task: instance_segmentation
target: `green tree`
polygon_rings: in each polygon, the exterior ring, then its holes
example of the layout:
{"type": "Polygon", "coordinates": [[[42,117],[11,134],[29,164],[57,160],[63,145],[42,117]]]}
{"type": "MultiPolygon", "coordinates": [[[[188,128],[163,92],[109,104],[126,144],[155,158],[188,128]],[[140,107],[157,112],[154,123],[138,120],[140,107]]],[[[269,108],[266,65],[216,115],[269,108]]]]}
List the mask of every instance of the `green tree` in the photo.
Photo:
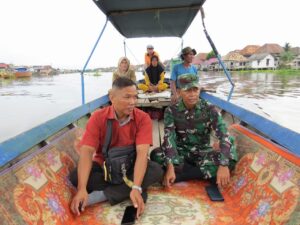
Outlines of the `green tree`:
{"type": "Polygon", "coordinates": [[[209,52],[206,57],[206,60],[209,60],[211,58],[216,58],[216,56],[214,52],[213,51],[213,50],[209,52]]]}
{"type": "Polygon", "coordinates": [[[286,42],[284,46],[285,47],[283,47],[285,52],[289,52],[291,49],[290,43],[286,42]]]}
{"type": "Polygon", "coordinates": [[[284,69],[286,68],[290,68],[290,65],[287,65],[295,58],[294,54],[291,51],[291,45],[287,42],[286,42],[283,48],[284,50],[285,51],[280,54],[280,63],[279,67],[284,69]]]}
{"type": "Polygon", "coordinates": [[[285,52],[281,53],[280,59],[284,62],[288,62],[287,63],[293,60],[294,58],[294,54],[290,51],[285,52]]]}

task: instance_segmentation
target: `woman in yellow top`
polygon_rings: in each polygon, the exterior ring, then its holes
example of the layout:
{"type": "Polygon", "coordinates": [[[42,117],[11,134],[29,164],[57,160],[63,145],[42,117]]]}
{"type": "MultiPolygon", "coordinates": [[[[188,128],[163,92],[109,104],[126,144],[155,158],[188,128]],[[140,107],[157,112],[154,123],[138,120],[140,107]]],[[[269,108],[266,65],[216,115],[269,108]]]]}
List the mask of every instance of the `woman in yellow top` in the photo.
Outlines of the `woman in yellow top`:
{"type": "Polygon", "coordinates": [[[145,84],[138,84],[138,88],[144,91],[145,92],[149,91],[150,92],[159,92],[163,91],[168,88],[168,86],[164,81],[165,72],[161,65],[158,62],[158,57],[154,55],[154,56],[151,57],[151,63],[149,67],[145,70],[145,75],[144,80],[145,78],[145,84]]]}
{"type": "Polygon", "coordinates": [[[119,60],[118,65],[118,69],[113,73],[112,82],[118,78],[121,77],[126,77],[130,79],[135,82],[136,82],[136,78],[135,71],[130,68],[130,62],[128,58],[126,57],[121,57],[119,60]]]}

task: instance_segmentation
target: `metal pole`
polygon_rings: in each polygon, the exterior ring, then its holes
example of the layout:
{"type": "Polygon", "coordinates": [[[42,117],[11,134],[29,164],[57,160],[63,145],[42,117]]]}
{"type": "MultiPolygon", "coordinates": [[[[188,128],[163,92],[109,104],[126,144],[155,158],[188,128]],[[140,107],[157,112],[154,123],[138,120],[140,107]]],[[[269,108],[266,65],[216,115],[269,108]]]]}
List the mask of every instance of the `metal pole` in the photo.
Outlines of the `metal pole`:
{"type": "Polygon", "coordinates": [[[207,28],[204,28],[204,32],[206,36],[206,37],[210,44],[219,62],[219,63],[224,71],[224,72],[232,86],[234,86],[234,84],[231,78],[231,76],[229,72],[223,62],[220,55],[217,50],[213,42],[206,29],[207,28]]]}
{"type": "Polygon", "coordinates": [[[184,42],[182,37],[181,40],[181,51],[183,48],[183,42],[184,42]]]}
{"type": "Polygon", "coordinates": [[[231,76],[229,72],[223,62],[220,55],[218,53],[217,58],[218,60],[220,65],[221,65],[222,68],[224,72],[232,86],[234,86],[234,84],[231,78],[231,76]]]}
{"type": "Polygon", "coordinates": [[[81,82],[82,98],[82,105],[86,104],[85,103],[85,96],[84,79],[84,75],[83,75],[90,60],[98,44],[99,40],[100,40],[105,29],[108,21],[108,17],[106,17],[106,21],[98,38],[88,58],[84,66],[82,71],[81,72],[81,82]]]}
{"type": "Polygon", "coordinates": [[[123,42],[124,48],[124,53],[125,57],[127,57],[126,54],[126,42],[125,38],[123,42]]]}
{"type": "Polygon", "coordinates": [[[228,97],[227,101],[230,101],[234,88],[235,84],[233,82],[231,78],[231,74],[230,73],[227,69],[221,58],[220,54],[218,52],[216,47],[208,33],[206,29],[206,27],[204,21],[204,11],[202,7],[200,9],[202,21],[202,23],[206,37],[212,48],[212,49],[216,56],[224,72],[227,77],[227,78],[231,85],[231,89],[229,94],[228,97]]]}

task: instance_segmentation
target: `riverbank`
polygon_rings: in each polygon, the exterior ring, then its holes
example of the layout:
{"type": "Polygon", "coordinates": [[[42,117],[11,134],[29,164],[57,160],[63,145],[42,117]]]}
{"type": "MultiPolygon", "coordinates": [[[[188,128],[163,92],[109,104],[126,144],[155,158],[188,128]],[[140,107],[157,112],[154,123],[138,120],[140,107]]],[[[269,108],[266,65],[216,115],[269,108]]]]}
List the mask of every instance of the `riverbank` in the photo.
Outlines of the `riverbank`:
{"type": "Polygon", "coordinates": [[[292,69],[277,69],[275,70],[243,70],[235,71],[231,71],[232,74],[241,74],[248,73],[246,74],[253,73],[270,73],[278,75],[299,75],[300,77],[300,70],[292,69]]]}
{"type": "MultiPolygon", "coordinates": [[[[55,76],[34,76],[29,79],[0,79],[0,100],[1,104],[0,131],[0,142],[5,140],[51,119],[80,105],[81,105],[81,80],[79,72],[74,74],[62,74],[55,76]]],[[[271,74],[260,71],[257,73],[246,73],[241,74],[237,73],[233,74],[233,79],[236,85],[232,98],[232,102],[239,105],[243,105],[248,109],[260,114],[266,115],[267,118],[295,131],[300,133],[300,117],[298,116],[300,111],[300,70],[297,75],[291,76],[286,76],[276,75],[273,70],[271,74]]],[[[112,72],[107,73],[101,73],[101,76],[93,76],[93,74],[85,76],[85,86],[86,102],[89,102],[103,95],[107,94],[108,90],[111,86],[112,72]]],[[[220,72],[201,72],[201,81],[203,85],[209,89],[216,90],[216,94],[227,97],[230,89],[226,76],[220,72]]],[[[143,77],[142,73],[136,72],[137,80],[143,77]]],[[[165,76],[169,77],[169,73],[165,76]]]]}

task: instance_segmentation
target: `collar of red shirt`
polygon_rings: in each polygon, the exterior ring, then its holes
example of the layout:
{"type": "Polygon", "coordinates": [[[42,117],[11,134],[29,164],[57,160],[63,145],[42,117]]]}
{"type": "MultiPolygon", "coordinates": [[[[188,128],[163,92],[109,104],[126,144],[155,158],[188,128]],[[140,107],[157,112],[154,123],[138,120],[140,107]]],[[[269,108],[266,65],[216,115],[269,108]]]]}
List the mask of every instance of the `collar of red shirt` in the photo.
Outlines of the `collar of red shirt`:
{"type": "Polygon", "coordinates": [[[130,120],[134,120],[134,116],[133,112],[131,112],[127,119],[123,121],[120,121],[118,120],[116,112],[113,106],[110,106],[109,112],[108,115],[108,119],[114,119],[118,121],[120,126],[123,126],[130,122],[130,120]]]}

